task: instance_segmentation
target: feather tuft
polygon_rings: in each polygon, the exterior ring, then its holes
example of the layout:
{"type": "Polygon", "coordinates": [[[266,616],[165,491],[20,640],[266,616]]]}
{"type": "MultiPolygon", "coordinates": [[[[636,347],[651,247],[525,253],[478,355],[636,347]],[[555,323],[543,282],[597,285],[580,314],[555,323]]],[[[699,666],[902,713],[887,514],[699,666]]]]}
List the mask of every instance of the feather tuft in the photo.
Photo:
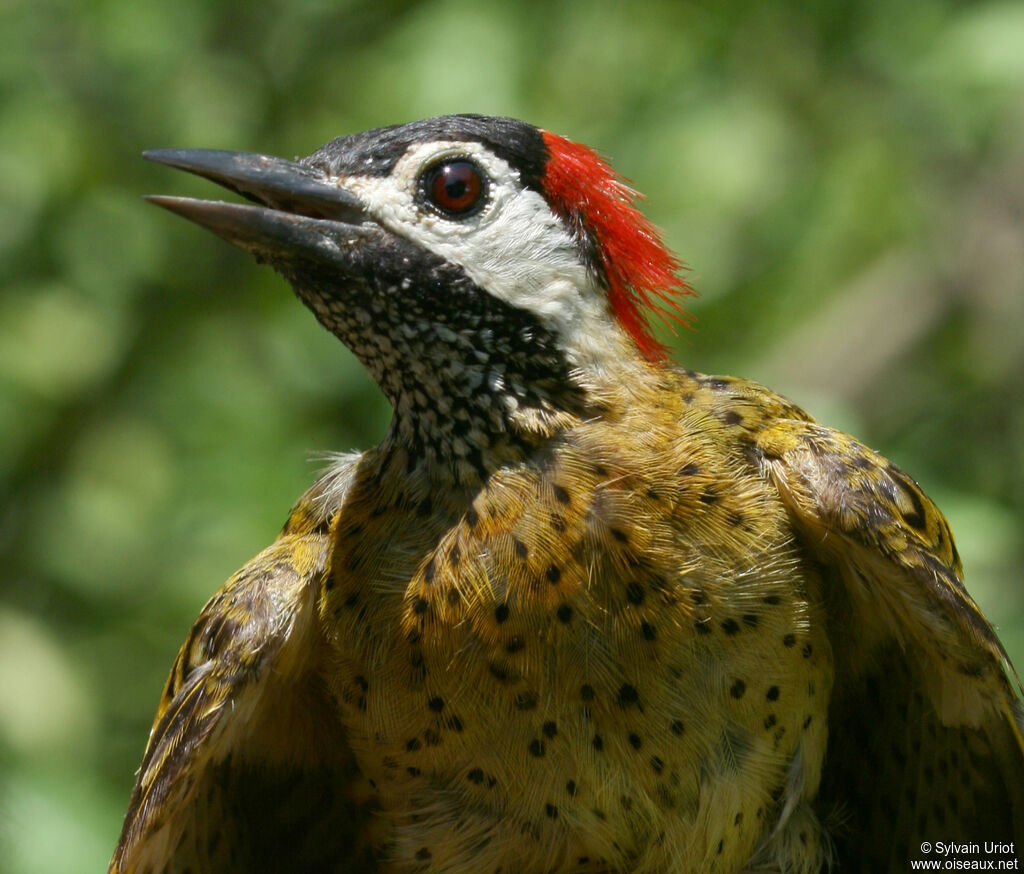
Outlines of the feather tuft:
{"type": "Polygon", "coordinates": [[[553,208],[572,224],[574,230],[593,241],[606,280],[609,302],[616,319],[632,337],[645,357],[653,361],[665,361],[668,349],[653,334],[647,315],[652,312],[671,328],[676,324],[690,326],[690,317],[682,308],[681,299],[696,293],[677,273],[687,268],[664,244],[658,230],[633,204],[641,196],[592,149],[544,130],[543,136],[549,155],[543,179],[543,185],[553,208]]]}

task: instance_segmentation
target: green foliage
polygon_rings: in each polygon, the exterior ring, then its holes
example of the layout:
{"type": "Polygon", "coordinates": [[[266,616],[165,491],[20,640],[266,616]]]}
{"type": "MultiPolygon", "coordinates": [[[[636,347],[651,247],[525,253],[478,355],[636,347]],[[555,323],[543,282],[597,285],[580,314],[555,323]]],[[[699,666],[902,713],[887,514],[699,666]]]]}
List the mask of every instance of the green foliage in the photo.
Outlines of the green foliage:
{"type": "Polygon", "coordinates": [[[0,5],[0,442],[0,854],[10,871],[101,871],[113,846],[165,672],[199,607],[231,572],[268,542],[316,471],[310,452],[369,446],[387,427],[387,408],[351,356],[319,328],[274,274],[196,228],[142,203],[142,192],[211,193],[211,186],[142,162],[142,148],[203,145],[296,156],[341,133],[454,110],[516,115],[598,147],[648,195],[647,210],[694,269],[696,330],[677,339],[677,358],[692,367],[759,379],[880,449],[917,477],[949,515],[964,555],[968,584],[1024,666],[1024,546],[1024,26],[1024,7],[1014,2],[767,4],[729,0],[721,4],[435,0],[306,0],[249,4],[231,0],[7,0],[0,5]]]}

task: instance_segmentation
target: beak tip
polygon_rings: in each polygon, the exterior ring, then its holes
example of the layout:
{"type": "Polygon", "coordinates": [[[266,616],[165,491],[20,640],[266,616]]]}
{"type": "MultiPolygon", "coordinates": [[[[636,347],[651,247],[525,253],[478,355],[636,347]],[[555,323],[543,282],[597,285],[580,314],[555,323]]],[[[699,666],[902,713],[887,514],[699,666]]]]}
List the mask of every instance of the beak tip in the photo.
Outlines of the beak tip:
{"type": "Polygon", "coordinates": [[[143,201],[174,212],[181,212],[184,203],[193,199],[166,195],[147,195],[142,196],[143,201]]]}
{"type": "Polygon", "coordinates": [[[202,226],[223,237],[222,231],[230,226],[229,218],[239,214],[244,215],[247,207],[229,203],[166,195],[144,195],[143,200],[202,226]]]}
{"type": "Polygon", "coordinates": [[[174,149],[148,149],[141,153],[142,159],[155,163],[172,166],[176,165],[186,150],[174,149]]]}

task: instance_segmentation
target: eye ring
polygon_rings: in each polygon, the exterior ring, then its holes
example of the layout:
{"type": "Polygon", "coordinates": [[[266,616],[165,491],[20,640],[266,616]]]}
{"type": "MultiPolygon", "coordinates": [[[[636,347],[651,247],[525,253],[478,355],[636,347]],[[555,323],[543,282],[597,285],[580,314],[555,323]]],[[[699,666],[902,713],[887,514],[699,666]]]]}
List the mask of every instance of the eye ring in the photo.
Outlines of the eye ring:
{"type": "Polygon", "coordinates": [[[430,207],[444,216],[459,219],[468,217],[478,212],[486,202],[488,193],[487,176],[476,163],[464,157],[446,157],[427,167],[419,178],[422,198],[430,207]]]}

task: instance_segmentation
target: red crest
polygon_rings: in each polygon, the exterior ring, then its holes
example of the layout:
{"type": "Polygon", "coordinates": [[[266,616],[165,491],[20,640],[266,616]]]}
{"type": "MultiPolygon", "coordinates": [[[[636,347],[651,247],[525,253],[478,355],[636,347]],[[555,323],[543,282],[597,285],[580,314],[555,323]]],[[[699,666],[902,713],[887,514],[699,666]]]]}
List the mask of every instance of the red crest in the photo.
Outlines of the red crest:
{"type": "Polygon", "coordinates": [[[668,349],[653,336],[647,314],[654,311],[663,322],[688,325],[688,317],[681,307],[681,298],[695,293],[677,273],[686,266],[663,244],[659,232],[633,204],[640,196],[592,149],[545,131],[543,137],[549,154],[543,181],[549,200],[556,210],[593,239],[607,280],[609,301],[614,314],[648,360],[659,361],[666,359],[668,349]]]}

